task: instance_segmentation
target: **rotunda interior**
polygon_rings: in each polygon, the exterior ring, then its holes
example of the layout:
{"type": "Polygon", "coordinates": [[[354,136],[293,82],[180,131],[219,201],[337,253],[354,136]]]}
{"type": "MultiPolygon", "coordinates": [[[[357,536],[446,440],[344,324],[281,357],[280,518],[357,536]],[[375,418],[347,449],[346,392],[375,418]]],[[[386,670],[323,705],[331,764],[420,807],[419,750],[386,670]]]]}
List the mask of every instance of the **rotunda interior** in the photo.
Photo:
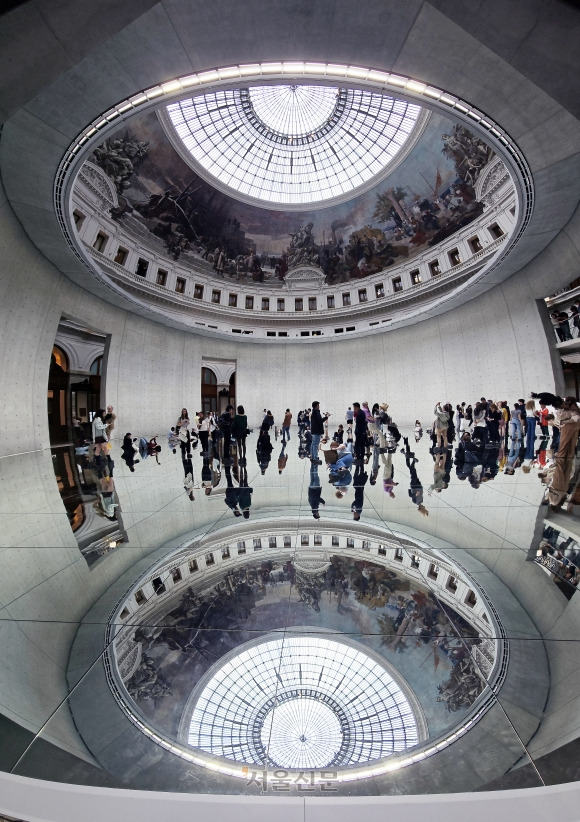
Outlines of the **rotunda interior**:
{"type": "MultiPolygon", "coordinates": [[[[2,375],[7,407],[0,433],[1,566],[5,583],[0,598],[0,815],[32,820],[34,806],[11,799],[11,777],[86,789],[174,794],[330,801],[451,794],[507,796],[512,791],[578,782],[580,514],[579,503],[580,250],[577,7],[564,1],[454,4],[441,0],[347,4],[197,2],[37,3],[27,0],[0,13],[2,375]]],[[[67,817],[48,805],[45,818],[67,817]]]]}

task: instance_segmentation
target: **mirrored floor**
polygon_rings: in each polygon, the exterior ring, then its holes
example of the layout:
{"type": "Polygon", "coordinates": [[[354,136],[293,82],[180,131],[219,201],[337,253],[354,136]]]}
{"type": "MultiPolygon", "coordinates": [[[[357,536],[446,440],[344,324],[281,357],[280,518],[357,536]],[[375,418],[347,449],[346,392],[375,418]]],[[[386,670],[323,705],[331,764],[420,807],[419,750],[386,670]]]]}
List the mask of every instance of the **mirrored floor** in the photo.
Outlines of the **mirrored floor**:
{"type": "Polygon", "coordinates": [[[22,689],[8,698],[2,724],[2,768],[13,773],[84,784],[206,793],[369,795],[465,791],[534,786],[578,778],[573,733],[566,720],[577,701],[574,679],[578,656],[574,575],[579,527],[573,510],[553,511],[542,503],[546,490],[539,475],[550,458],[549,440],[535,440],[533,463],[509,442],[480,448],[475,459],[453,446],[440,452],[428,436],[411,429],[375,440],[360,463],[338,472],[327,442],[313,465],[307,438],[292,427],[287,443],[271,431],[271,448],[256,450],[257,430],[248,437],[246,460],[232,448],[230,458],[184,449],[153,433],[137,443],[133,459],[121,460],[121,443],[113,438],[110,454],[100,459],[68,447],[3,459],[3,519],[10,534],[1,557],[9,578],[17,580],[17,597],[6,587],[0,597],[6,683],[22,689]]]}

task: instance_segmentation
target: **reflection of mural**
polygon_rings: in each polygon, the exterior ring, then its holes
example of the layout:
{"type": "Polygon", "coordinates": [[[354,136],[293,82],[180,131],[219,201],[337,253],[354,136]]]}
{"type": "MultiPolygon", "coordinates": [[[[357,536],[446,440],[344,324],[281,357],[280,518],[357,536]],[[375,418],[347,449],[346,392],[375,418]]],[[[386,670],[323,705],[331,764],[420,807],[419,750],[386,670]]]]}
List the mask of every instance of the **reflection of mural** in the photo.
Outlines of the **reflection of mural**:
{"type": "Polygon", "coordinates": [[[411,153],[385,181],[350,201],[314,211],[280,211],[244,204],[212,187],[192,171],[173,149],[155,115],[147,115],[132,123],[133,134],[120,133],[107,140],[94,153],[93,159],[110,175],[122,197],[111,215],[117,219],[134,218],[163,240],[169,254],[176,259],[183,254],[199,254],[210,262],[218,275],[252,279],[257,282],[276,277],[282,280],[288,268],[306,264],[320,264],[329,283],[368,276],[440,242],[483,213],[483,205],[475,199],[474,183],[493,155],[493,150],[462,126],[454,124],[440,114],[432,114],[426,129],[411,153]]]}
{"type": "Polygon", "coordinates": [[[180,667],[189,666],[190,673],[185,679],[188,694],[197,679],[227,651],[250,638],[288,624],[333,625],[337,619],[344,630],[345,620],[353,620],[361,636],[368,634],[370,644],[380,647],[385,656],[404,654],[411,658],[424,648],[431,650],[419,664],[410,661],[411,666],[420,668],[432,657],[434,677],[424,668],[424,675],[429,677],[427,691],[436,702],[445,702],[448,712],[467,708],[483,690],[484,684],[469,650],[482,643],[478,632],[450,607],[443,608],[433,594],[393,571],[375,563],[334,555],[325,570],[308,573],[289,559],[264,560],[233,570],[207,591],[195,592],[190,586],[171,611],[161,618],[155,617],[155,626],[140,626],[118,652],[123,658],[138,648],[142,658],[136,669],[134,660],[127,669],[127,689],[136,702],[157,705],[161,697],[172,694],[177,673],[175,651],[181,655],[180,667]]]}

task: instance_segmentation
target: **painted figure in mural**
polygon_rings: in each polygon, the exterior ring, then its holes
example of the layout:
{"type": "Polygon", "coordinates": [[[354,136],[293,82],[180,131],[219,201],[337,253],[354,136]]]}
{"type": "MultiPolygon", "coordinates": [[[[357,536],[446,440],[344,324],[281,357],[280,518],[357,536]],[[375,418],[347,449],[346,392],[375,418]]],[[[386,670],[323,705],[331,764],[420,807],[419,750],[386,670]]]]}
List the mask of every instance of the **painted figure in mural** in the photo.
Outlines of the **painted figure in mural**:
{"type": "Polygon", "coordinates": [[[301,226],[296,230],[290,234],[291,238],[290,246],[287,251],[288,259],[288,268],[294,268],[300,265],[320,265],[320,252],[319,248],[315,243],[312,234],[313,223],[309,223],[301,226]]]}
{"type": "Polygon", "coordinates": [[[457,175],[467,184],[473,186],[480,172],[493,156],[494,152],[491,148],[461,125],[455,125],[451,134],[442,134],[443,146],[442,153],[454,162],[457,175]]]}
{"type": "Polygon", "coordinates": [[[134,140],[127,134],[124,139],[106,140],[93,151],[93,158],[96,164],[112,179],[119,195],[131,185],[130,179],[135,169],[144,159],[148,151],[148,142],[134,140]]]}

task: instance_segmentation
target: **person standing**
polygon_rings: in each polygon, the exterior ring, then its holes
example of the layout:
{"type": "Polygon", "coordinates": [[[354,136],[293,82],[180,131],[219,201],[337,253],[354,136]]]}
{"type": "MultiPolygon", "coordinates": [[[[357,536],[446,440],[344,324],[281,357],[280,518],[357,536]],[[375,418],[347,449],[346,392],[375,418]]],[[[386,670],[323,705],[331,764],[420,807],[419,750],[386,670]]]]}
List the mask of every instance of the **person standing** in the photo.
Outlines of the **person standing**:
{"type": "Polygon", "coordinates": [[[364,458],[367,440],[367,434],[368,428],[366,415],[359,402],[353,402],[353,407],[355,431],[354,429],[355,439],[354,449],[355,459],[355,465],[362,465],[364,462],[364,458]]]}
{"type": "Polygon", "coordinates": [[[284,417],[282,427],[282,441],[284,442],[290,439],[290,427],[292,419],[292,414],[289,408],[287,408],[284,417]]]}
{"type": "Polygon", "coordinates": [[[324,423],[328,418],[331,415],[327,412],[324,417],[320,413],[318,400],[312,403],[312,411],[310,419],[310,429],[312,438],[311,445],[311,461],[317,465],[321,465],[322,461],[318,457],[318,451],[321,438],[324,433],[324,423]]]}
{"type": "Polygon", "coordinates": [[[237,412],[234,418],[232,426],[232,434],[236,440],[239,462],[245,464],[246,456],[246,440],[248,432],[247,417],[243,406],[239,405],[237,408],[237,412]]]}
{"type": "Polygon", "coordinates": [[[346,418],[347,431],[348,433],[352,433],[352,426],[354,418],[354,413],[352,409],[352,407],[349,407],[346,412],[345,418],[346,418]]]}
{"type": "Polygon", "coordinates": [[[224,465],[231,465],[231,433],[234,416],[234,408],[230,403],[226,408],[223,414],[220,415],[218,422],[219,429],[223,436],[223,459],[224,465]]]}
{"type": "Polygon", "coordinates": [[[207,457],[209,456],[209,444],[210,426],[211,422],[209,414],[200,414],[201,417],[199,425],[199,436],[202,447],[202,456],[207,457]]]}

